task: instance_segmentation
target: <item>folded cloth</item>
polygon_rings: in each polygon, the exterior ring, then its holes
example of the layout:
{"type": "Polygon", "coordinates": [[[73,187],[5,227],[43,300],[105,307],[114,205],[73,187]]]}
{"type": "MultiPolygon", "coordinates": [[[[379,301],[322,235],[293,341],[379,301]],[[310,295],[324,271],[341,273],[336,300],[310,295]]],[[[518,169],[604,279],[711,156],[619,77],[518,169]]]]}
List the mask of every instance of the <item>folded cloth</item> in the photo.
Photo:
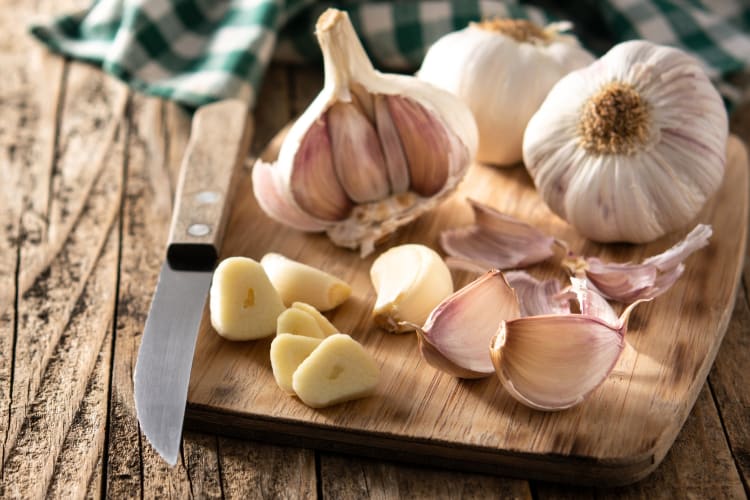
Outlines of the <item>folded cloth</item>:
{"type": "Polygon", "coordinates": [[[273,55],[282,60],[309,61],[319,59],[320,53],[314,38],[314,23],[320,13],[331,5],[347,11],[376,67],[392,70],[415,71],[430,44],[446,33],[465,27],[468,22],[491,17],[527,18],[540,24],[564,18],[577,22],[576,33],[588,47],[599,53],[610,44],[629,39],[641,38],[678,47],[694,54],[703,62],[710,76],[716,80],[750,65],[750,6],[734,0],[703,2],[696,0],[613,0],[577,2],[566,11],[549,4],[542,8],[509,0],[462,1],[458,0],[347,2],[317,2],[313,0],[96,0],[87,10],[59,18],[47,25],[34,25],[30,32],[51,49],[67,56],[101,65],[103,69],[143,92],[171,99],[192,107],[223,98],[238,97],[253,105],[265,70],[273,55]]]}

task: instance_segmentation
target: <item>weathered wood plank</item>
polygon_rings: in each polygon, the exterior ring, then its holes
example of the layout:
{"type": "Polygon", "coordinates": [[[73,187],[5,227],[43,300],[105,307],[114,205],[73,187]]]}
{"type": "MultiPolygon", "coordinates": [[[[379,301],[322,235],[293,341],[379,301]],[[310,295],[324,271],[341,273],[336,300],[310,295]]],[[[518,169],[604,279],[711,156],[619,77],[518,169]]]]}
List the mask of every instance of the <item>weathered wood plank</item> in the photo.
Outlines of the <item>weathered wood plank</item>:
{"type": "Polygon", "coordinates": [[[744,494],[740,478],[735,468],[724,437],[720,420],[707,383],[701,391],[698,399],[682,430],[662,464],[648,477],[642,481],[629,486],[609,489],[572,487],[564,485],[554,485],[542,483],[535,483],[538,500],[575,498],[618,499],[639,499],[644,500],[682,498],[708,498],[723,499],[742,498],[744,494]]]}
{"type": "MultiPolygon", "coordinates": [[[[102,472],[107,416],[107,398],[109,390],[109,373],[111,357],[112,327],[110,322],[107,334],[103,340],[94,368],[85,391],[85,396],[77,412],[66,437],[56,463],[52,480],[47,492],[48,498],[101,498],[102,472]]],[[[114,310],[113,302],[110,309],[114,310]]],[[[111,293],[115,290],[113,286],[111,293]]]]}
{"type": "Polygon", "coordinates": [[[219,438],[219,457],[221,469],[222,492],[228,499],[259,499],[274,498],[303,499],[314,498],[316,491],[315,459],[313,451],[291,448],[258,443],[251,443],[233,439],[219,438]]]}
{"type": "Polygon", "coordinates": [[[320,460],[321,490],[325,498],[348,499],[370,498],[376,499],[419,498],[441,499],[468,498],[532,499],[528,482],[523,480],[424,468],[360,458],[321,453],[320,460]]]}
{"type": "MultiPolygon", "coordinates": [[[[26,414],[26,409],[36,394],[44,370],[92,270],[119,209],[122,179],[119,168],[112,171],[105,171],[105,156],[74,177],[80,182],[92,177],[93,189],[82,194],[85,200],[84,208],[64,239],[64,243],[41,274],[35,274],[39,255],[44,254],[48,244],[47,239],[28,236],[21,242],[19,284],[33,275],[33,284],[19,297],[18,310],[19,318],[15,343],[11,393],[13,401],[6,438],[6,451],[13,443],[26,414]],[[32,256],[30,268],[25,266],[27,253],[32,256]]],[[[91,82],[74,95],[66,97],[63,110],[80,105],[79,101],[95,99],[104,93],[112,98],[105,123],[117,122],[122,118],[115,106],[116,97],[123,89],[122,85],[102,75],[89,66],[75,64],[70,69],[71,79],[91,82]]],[[[78,205],[80,201],[69,199],[65,193],[69,190],[65,182],[51,182],[50,206],[60,205],[59,211],[64,211],[67,204],[78,205]]],[[[61,150],[56,165],[61,167],[86,163],[87,151],[76,149],[61,150]],[[72,154],[77,160],[65,158],[72,154]]],[[[64,142],[75,137],[80,125],[69,127],[62,125],[64,142]]],[[[103,120],[101,110],[86,116],[93,122],[99,123],[103,120]]],[[[111,147],[114,136],[104,135],[99,140],[109,140],[107,147],[111,147]]],[[[65,171],[56,169],[61,177],[65,177],[65,171]]],[[[27,231],[24,217],[22,230],[27,231]]],[[[46,232],[56,232],[50,226],[46,232]]]]}
{"type": "MultiPolygon", "coordinates": [[[[111,330],[116,282],[117,245],[117,231],[111,230],[102,254],[83,292],[78,299],[75,310],[42,377],[37,395],[32,399],[14,447],[9,451],[0,485],[0,497],[14,497],[27,496],[37,498],[44,496],[51,481],[57,459],[61,452],[69,428],[78,410],[91,373],[102,347],[103,339],[111,330]]],[[[83,472],[81,480],[85,484],[98,457],[94,457],[93,461],[65,464],[69,468],[83,472]]]]}
{"type": "MultiPolygon", "coordinates": [[[[3,124],[0,128],[0,174],[3,180],[0,189],[0,226],[3,233],[0,244],[0,253],[3,257],[0,266],[0,363],[0,469],[2,471],[2,459],[6,456],[14,363],[15,339],[19,321],[18,306],[20,265],[19,258],[22,241],[41,237],[44,226],[42,219],[35,211],[46,205],[45,171],[49,169],[53,149],[57,103],[63,78],[63,64],[61,60],[43,56],[38,52],[31,65],[21,60],[16,50],[0,53],[0,63],[4,67],[3,77],[0,81],[0,113],[3,117],[3,124]],[[38,87],[32,84],[29,65],[33,69],[46,68],[47,78],[38,87]]],[[[12,45],[14,41],[3,36],[2,43],[12,45]]],[[[6,23],[7,18],[3,16],[0,22],[6,23]]]]}
{"type": "MultiPolygon", "coordinates": [[[[710,385],[713,391],[732,455],[736,466],[742,478],[746,493],[750,495],[750,370],[747,363],[750,358],[750,298],[748,292],[750,284],[745,278],[739,290],[734,312],[723,344],[709,378],[710,385]]],[[[748,264],[746,259],[746,270],[748,264]]]]}
{"type": "Polygon", "coordinates": [[[182,463],[170,470],[153,451],[139,432],[133,397],[133,374],[140,337],[164,253],[174,188],[171,184],[165,157],[167,149],[165,134],[176,134],[180,131],[161,129],[162,106],[160,101],[135,95],[132,102],[129,129],[127,172],[123,213],[122,250],[120,261],[120,282],[116,320],[110,403],[109,439],[107,445],[107,482],[106,495],[115,498],[140,494],[149,497],[165,496],[170,493],[184,498],[188,493],[186,472],[182,463]]]}

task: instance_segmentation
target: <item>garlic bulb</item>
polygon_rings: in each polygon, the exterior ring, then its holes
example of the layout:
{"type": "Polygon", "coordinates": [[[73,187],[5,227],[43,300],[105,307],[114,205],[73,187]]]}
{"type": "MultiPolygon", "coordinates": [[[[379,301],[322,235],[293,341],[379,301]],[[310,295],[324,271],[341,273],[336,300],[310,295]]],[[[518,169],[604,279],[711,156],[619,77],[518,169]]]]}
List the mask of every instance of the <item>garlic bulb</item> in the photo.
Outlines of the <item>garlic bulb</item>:
{"type": "Polygon", "coordinates": [[[476,125],[469,109],[456,97],[414,77],[380,73],[374,69],[357,37],[346,13],[329,8],[317,19],[316,32],[324,57],[325,87],[290,129],[281,147],[276,163],[256,162],[252,173],[254,193],[262,209],[275,220],[304,231],[325,231],[334,243],[340,246],[360,249],[363,256],[371,252],[376,241],[430,209],[452,192],[475,156],[477,140],[476,125]]]}
{"type": "Polygon", "coordinates": [[[445,35],[429,48],[418,74],[420,78],[457,95],[468,105],[475,117],[479,132],[478,161],[492,164],[509,165],[519,162],[522,157],[522,142],[524,130],[528,121],[541,104],[552,86],[563,76],[573,70],[586,66],[594,60],[593,56],[580,46],[575,37],[560,32],[570,26],[566,23],[553,24],[543,29],[524,19],[497,19],[478,23],[472,23],[465,29],[445,35]]]}
{"type": "Polygon", "coordinates": [[[720,185],[725,167],[728,120],[721,98],[696,60],[679,50],[642,41],[632,41],[617,45],[598,61],[586,68],[572,72],[557,83],[527,126],[523,146],[524,162],[540,194],[551,210],[574,226],[582,235],[597,241],[648,242],[688,224],[720,185]]]}

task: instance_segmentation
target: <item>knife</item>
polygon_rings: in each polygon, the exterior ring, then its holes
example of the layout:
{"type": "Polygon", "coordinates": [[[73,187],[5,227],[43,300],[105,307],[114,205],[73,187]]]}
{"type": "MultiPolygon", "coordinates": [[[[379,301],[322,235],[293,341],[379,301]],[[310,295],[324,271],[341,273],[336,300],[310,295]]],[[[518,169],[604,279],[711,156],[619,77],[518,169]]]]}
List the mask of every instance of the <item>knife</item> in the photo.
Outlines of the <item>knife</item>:
{"type": "Polygon", "coordinates": [[[134,374],[134,391],[137,416],[143,432],[156,451],[171,465],[175,465],[179,450],[192,362],[201,319],[229,212],[229,201],[252,134],[252,120],[248,118],[247,103],[235,100],[226,100],[200,107],[194,115],[189,141],[181,165],[165,261],[162,266],[144,329],[134,374]]]}

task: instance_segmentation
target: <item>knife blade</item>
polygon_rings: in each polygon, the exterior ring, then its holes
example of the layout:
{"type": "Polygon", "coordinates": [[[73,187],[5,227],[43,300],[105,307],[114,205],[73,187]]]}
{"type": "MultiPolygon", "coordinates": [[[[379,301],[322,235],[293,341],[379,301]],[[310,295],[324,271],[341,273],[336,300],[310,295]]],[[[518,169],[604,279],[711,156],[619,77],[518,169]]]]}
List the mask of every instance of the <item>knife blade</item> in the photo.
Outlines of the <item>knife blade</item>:
{"type": "Polygon", "coordinates": [[[190,136],[181,165],[165,260],[162,266],[145,325],[134,373],[134,392],[137,417],[144,434],[157,452],[172,466],[176,463],[180,445],[190,374],[199,327],[214,267],[217,261],[229,210],[229,201],[252,134],[252,122],[249,118],[247,105],[242,101],[226,100],[200,107],[194,115],[190,136]]]}

